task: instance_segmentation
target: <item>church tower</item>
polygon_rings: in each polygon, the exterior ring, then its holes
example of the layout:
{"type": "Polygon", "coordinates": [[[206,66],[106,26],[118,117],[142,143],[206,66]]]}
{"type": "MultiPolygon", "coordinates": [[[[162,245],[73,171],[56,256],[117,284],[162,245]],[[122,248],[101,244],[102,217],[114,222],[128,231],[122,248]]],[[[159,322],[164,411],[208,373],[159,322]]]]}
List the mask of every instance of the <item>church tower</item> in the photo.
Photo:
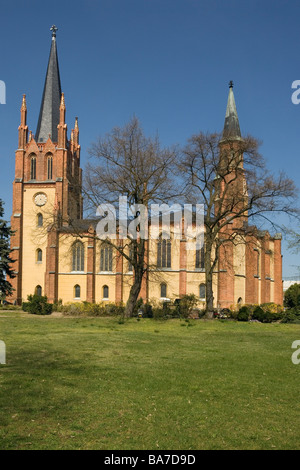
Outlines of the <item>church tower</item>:
{"type": "MultiPolygon", "coordinates": [[[[248,200],[246,179],[244,174],[243,153],[243,144],[233,90],[233,81],[229,82],[229,92],[225,117],[222,139],[220,143],[220,169],[219,188],[220,201],[216,208],[216,217],[220,214],[226,214],[226,217],[229,221],[220,232],[219,236],[221,243],[219,250],[218,302],[218,306],[225,307],[230,307],[232,301],[237,295],[237,291],[244,291],[244,286],[239,286],[245,278],[245,273],[241,265],[237,265],[237,260],[245,259],[245,252],[241,252],[237,255],[235,245],[231,239],[237,231],[242,230],[247,225],[248,213],[244,210],[247,205],[248,200]],[[243,214],[230,220],[230,216],[235,217],[239,214],[243,214]]],[[[244,245],[241,245],[240,251],[244,250],[244,245]]],[[[245,296],[239,295],[241,299],[245,296]]]]}
{"type": "MultiPolygon", "coordinates": [[[[11,281],[15,291],[12,300],[19,304],[30,294],[36,293],[48,295],[52,270],[48,269],[52,262],[49,258],[49,254],[56,250],[54,257],[58,257],[58,248],[53,240],[49,247],[49,240],[52,234],[58,231],[59,226],[66,226],[74,221],[82,218],[82,203],[81,188],[82,172],[80,168],[80,153],[78,119],[75,119],[75,126],[68,141],[67,133],[65,97],[61,90],[61,85],[58,61],[56,39],[57,27],[51,26],[52,35],[50,52],[36,133],[28,132],[26,95],[23,95],[21,110],[21,121],[18,131],[18,148],[15,154],[15,178],[13,184],[13,211],[11,221],[12,228],[15,232],[11,240],[12,256],[15,260],[13,267],[17,277],[11,281]]],[[[55,300],[55,294],[51,300],[55,300]]]]}

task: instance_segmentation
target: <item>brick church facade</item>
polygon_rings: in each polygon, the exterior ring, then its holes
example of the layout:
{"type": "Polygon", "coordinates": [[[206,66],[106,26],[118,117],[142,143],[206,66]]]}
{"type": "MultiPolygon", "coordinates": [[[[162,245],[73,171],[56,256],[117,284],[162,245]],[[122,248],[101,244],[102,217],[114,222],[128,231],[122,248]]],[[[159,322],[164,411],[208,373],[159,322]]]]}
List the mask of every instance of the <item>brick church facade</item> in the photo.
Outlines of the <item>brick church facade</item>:
{"type": "MultiPolygon", "coordinates": [[[[15,178],[13,184],[13,211],[10,224],[15,233],[11,240],[12,255],[16,276],[12,281],[14,292],[11,300],[19,304],[34,292],[47,296],[51,303],[61,299],[64,303],[77,301],[100,302],[126,302],[133,279],[132,269],[127,261],[94,237],[96,227],[89,221],[83,219],[83,209],[81,189],[82,177],[80,162],[79,128],[77,118],[68,140],[65,101],[61,88],[56,41],[56,28],[52,26],[52,40],[49,60],[37,129],[35,135],[28,131],[26,96],[22,101],[18,145],[15,156],[15,178]]],[[[281,234],[272,236],[266,231],[257,230],[246,235],[245,243],[227,248],[226,258],[221,250],[218,268],[214,274],[214,304],[216,308],[230,307],[237,304],[273,302],[283,304],[281,234]]],[[[170,240],[165,245],[166,254],[158,269],[160,276],[148,272],[143,282],[141,296],[144,301],[174,299],[193,292],[199,299],[199,305],[205,305],[205,274],[202,256],[186,249],[186,239],[170,240]]],[[[224,130],[233,139],[241,137],[232,88],[230,86],[224,130]]],[[[147,252],[150,264],[158,263],[158,240],[149,240],[147,252]]]]}

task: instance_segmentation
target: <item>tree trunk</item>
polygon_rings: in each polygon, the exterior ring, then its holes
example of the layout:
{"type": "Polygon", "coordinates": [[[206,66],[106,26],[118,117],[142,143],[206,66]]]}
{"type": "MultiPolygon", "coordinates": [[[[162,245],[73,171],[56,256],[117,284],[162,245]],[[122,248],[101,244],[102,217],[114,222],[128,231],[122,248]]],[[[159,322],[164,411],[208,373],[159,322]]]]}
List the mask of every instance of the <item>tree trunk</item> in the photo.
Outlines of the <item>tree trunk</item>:
{"type": "Polygon", "coordinates": [[[125,309],[125,317],[132,317],[141,289],[144,272],[145,243],[145,240],[139,239],[135,247],[134,252],[134,261],[133,265],[134,271],[134,275],[133,284],[130,290],[129,297],[125,309]]]}
{"type": "Polygon", "coordinates": [[[206,241],[205,252],[205,269],[206,291],[206,318],[211,319],[213,319],[213,303],[214,299],[213,292],[213,270],[211,261],[211,257],[212,245],[208,242],[210,241],[206,241]]]}
{"type": "Polygon", "coordinates": [[[125,311],[124,315],[127,317],[132,317],[133,315],[134,309],[136,305],[141,288],[142,281],[142,277],[142,275],[135,276],[134,282],[130,290],[129,297],[126,304],[125,311]]]}

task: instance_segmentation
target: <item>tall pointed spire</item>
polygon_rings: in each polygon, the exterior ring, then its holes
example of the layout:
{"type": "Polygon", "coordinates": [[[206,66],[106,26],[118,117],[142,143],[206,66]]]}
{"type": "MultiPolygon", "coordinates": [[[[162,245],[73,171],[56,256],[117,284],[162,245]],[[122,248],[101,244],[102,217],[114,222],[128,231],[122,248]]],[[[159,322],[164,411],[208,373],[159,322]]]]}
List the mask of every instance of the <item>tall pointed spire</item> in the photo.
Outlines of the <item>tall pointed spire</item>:
{"type": "Polygon", "coordinates": [[[225,120],[223,132],[223,138],[241,138],[241,134],[238,117],[236,107],[233,91],[233,83],[234,82],[230,81],[229,86],[229,92],[225,120]]]}
{"type": "Polygon", "coordinates": [[[57,127],[60,121],[61,86],[58,62],[56,42],[56,34],[57,28],[53,25],[50,29],[52,32],[52,41],[44,88],[42,100],[36,134],[36,142],[46,142],[50,134],[52,141],[57,143],[58,135],[57,127]]]}

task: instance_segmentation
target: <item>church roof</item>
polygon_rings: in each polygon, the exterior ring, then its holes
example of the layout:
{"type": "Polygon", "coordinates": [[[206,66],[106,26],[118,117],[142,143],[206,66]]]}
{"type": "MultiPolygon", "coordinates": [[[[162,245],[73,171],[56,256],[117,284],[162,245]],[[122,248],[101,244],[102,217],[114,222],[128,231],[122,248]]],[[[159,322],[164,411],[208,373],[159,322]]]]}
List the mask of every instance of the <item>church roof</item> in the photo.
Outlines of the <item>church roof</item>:
{"type": "Polygon", "coordinates": [[[61,86],[58,62],[56,40],[56,34],[57,28],[53,25],[51,29],[52,33],[52,40],[49,59],[44,88],[40,111],[38,123],[35,138],[36,142],[46,142],[50,136],[53,142],[57,142],[58,138],[58,132],[57,127],[59,123],[60,113],[59,109],[61,100],[61,86]]]}
{"type": "Polygon", "coordinates": [[[232,138],[236,137],[241,138],[241,133],[239,123],[236,106],[233,91],[233,84],[232,80],[229,84],[229,93],[226,112],[223,133],[223,138],[232,138]]]}

